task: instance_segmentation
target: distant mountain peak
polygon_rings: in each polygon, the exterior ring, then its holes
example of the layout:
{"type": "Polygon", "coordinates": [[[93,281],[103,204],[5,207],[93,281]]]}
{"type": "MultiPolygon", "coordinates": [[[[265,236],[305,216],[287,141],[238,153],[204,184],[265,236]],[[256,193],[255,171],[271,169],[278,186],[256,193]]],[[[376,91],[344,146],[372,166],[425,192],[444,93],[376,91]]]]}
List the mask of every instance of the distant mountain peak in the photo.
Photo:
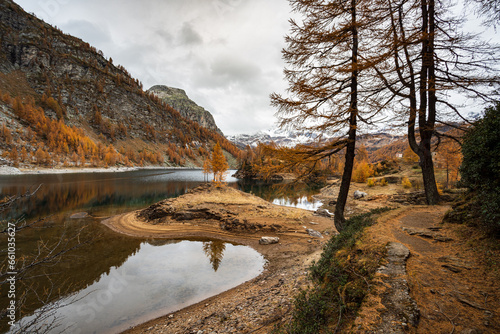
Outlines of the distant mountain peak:
{"type": "MultiPolygon", "coordinates": [[[[268,144],[273,142],[281,146],[289,147],[293,147],[300,144],[310,144],[320,139],[328,141],[334,137],[318,131],[290,131],[277,128],[272,128],[267,130],[262,130],[252,134],[241,134],[229,136],[226,138],[242,149],[248,145],[255,148],[259,143],[268,144]]],[[[400,139],[403,136],[382,132],[375,133],[360,135],[358,139],[360,145],[363,144],[374,148],[391,143],[400,139]]]]}
{"type": "Polygon", "coordinates": [[[188,97],[185,91],[185,90],[179,88],[171,87],[164,85],[153,85],[148,91],[155,93],[157,95],[164,94],[167,96],[175,97],[176,95],[180,95],[186,97],[184,98],[188,98],[188,97]]]}
{"type": "Polygon", "coordinates": [[[210,130],[216,131],[221,134],[223,134],[221,130],[217,126],[211,113],[189,98],[185,90],[164,85],[154,85],[146,92],[155,94],[159,98],[180,112],[183,117],[197,122],[202,126],[210,130]]]}
{"type": "Polygon", "coordinates": [[[268,144],[273,142],[281,146],[293,147],[299,144],[308,144],[318,139],[322,134],[318,132],[308,131],[291,131],[275,128],[271,128],[266,130],[262,130],[252,134],[240,134],[226,137],[231,141],[238,146],[242,148],[248,145],[255,147],[260,143],[268,144]]]}

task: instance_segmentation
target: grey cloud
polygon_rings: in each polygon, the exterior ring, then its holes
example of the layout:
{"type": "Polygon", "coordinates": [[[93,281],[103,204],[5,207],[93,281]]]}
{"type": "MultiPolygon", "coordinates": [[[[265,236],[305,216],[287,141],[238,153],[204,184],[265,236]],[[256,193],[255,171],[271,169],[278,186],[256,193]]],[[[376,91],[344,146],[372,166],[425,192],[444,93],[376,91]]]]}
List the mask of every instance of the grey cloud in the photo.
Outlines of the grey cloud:
{"type": "Polygon", "coordinates": [[[155,33],[156,37],[160,40],[164,42],[166,44],[170,44],[172,43],[174,39],[173,35],[169,32],[164,30],[157,30],[155,33]]]}
{"type": "Polygon", "coordinates": [[[210,67],[211,73],[213,76],[228,82],[248,82],[253,80],[259,76],[261,71],[258,67],[251,63],[247,61],[236,58],[224,56],[217,59],[211,63],[210,67]]]}
{"type": "Polygon", "coordinates": [[[105,30],[97,25],[89,21],[85,20],[70,20],[62,25],[61,29],[65,32],[81,38],[83,36],[94,44],[99,47],[111,42],[111,36],[108,30],[105,30]]]}
{"type": "Polygon", "coordinates": [[[182,27],[181,31],[180,32],[180,41],[182,45],[194,45],[201,44],[203,43],[203,39],[201,35],[196,31],[190,23],[185,22],[182,27]]]}
{"type": "Polygon", "coordinates": [[[283,63],[280,52],[285,43],[283,37],[288,31],[289,4],[287,0],[152,0],[144,1],[124,0],[48,1],[16,0],[27,10],[42,16],[47,10],[40,7],[40,3],[58,3],[57,9],[53,7],[47,22],[59,27],[65,32],[81,38],[102,51],[116,63],[125,66],[133,76],[143,82],[145,89],[157,83],[182,88],[198,103],[213,113],[217,123],[225,134],[234,134],[240,132],[249,132],[268,127],[274,122],[272,109],[269,105],[269,93],[283,90],[282,73],[283,63]]]}

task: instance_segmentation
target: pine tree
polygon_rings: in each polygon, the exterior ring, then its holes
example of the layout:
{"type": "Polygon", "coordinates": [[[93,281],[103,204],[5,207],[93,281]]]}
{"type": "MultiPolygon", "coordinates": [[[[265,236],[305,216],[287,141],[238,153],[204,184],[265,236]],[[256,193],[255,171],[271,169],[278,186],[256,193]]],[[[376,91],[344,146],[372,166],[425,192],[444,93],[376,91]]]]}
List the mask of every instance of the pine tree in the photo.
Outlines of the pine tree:
{"type": "Polygon", "coordinates": [[[17,168],[18,165],[19,163],[19,155],[16,147],[12,148],[9,154],[9,157],[17,168]]]}
{"type": "Polygon", "coordinates": [[[38,148],[35,153],[36,162],[39,164],[42,164],[43,160],[43,152],[41,148],[38,148]]]}
{"type": "Polygon", "coordinates": [[[413,152],[413,151],[409,145],[408,145],[404,152],[403,153],[403,158],[405,162],[410,163],[418,162],[419,160],[419,158],[417,154],[413,152]]]}

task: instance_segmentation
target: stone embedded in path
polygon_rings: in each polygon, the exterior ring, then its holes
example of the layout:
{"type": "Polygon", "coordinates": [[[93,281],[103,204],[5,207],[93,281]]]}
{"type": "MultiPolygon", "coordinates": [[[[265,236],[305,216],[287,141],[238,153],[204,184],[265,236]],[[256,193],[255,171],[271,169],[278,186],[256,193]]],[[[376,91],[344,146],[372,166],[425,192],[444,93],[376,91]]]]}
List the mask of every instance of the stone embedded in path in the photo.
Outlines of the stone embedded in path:
{"type": "Polygon", "coordinates": [[[70,219],[80,219],[88,217],[90,215],[86,212],[78,212],[80,213],[75,213],[70,216],[70,219]]]}
{"type": "Polygon", "coordinates": [[[432,239],[436,241],[445,242],[452,241],[453,239],[442,235],[433,231],[426,230],[422,229],[410,228],[406,227],[402,227],[402,230],[406,232],[407,234],[411,235],[415,235],[426,238],[432,239]]]}
{"type": "Polygon", "coordinates": [[[388,263],[380,268],[379,268],[378,272],[389,276],[394,275],[402,275],[406,273],[406,267],[405,263],[410,253],[408,248],[402,244],[394,242],[391,242],[387,247],[387,259],[388,263]]]}
{"type": "Polygon", "coordinates": [[[387,264],[379,268],[378,273],[385,275],[381,277],[385,291],[381,293],[381,301],[386,309],[382,314],[381,321],[378,325],[374,333],[405,333],[409,324],[415,327],[418,325],[419,317],[420,316],[418,307],[415,301],[410,297],[406,270],[406,261],[410,254],[409,250],[405,245],[395,242],[390,242],[387,247],[387,264]]]}
{"type": "Polygon", "coordinates": [[[308,228],[307,227],[306,231],[308,234],[310,236],[319,238],[323,238],[323,235],[319,232],[315,230],[308,228]]]}
{"type": "Polygon", "coordinates": [[[259,240],[259,244],[264,245],[274,244],[279,242],[279,238],[277,237],[268,237],[264,236],[259,240]]]}
{"type": "Polygon", "coordinates": [[[472,269],[470,265],[466,262],[465,261],[455,257],[448,256],[444,256],[437,259],[440,262],[446,263],[440,266],[455,273],[458,273],[462,271],[462,269],[468,269],[466,270],[472,269]]]}

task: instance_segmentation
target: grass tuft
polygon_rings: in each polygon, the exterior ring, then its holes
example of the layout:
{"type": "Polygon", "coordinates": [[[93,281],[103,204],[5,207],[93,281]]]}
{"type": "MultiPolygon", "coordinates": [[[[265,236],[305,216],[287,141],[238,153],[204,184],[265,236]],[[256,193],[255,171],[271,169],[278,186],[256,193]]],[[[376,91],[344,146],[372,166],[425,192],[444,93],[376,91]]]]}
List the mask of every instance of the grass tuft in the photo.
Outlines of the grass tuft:
{"type": "Polygon", "coordinates": [[[346,228],[338,235],[331,238],[324,248],[321,258],[310,267],[310,278],[313,286],[303,291],[296,297],[291,322],[277,331],[279,332],[303,334],[329,333],[332,329],[337,332],[350,319],[354,318],[364,298],[369,293],[369,282],[379,266],[385,253],[383,249],[364,247],[360,247],[357,243],[365,227],[372,225],[374,221],[373,216],[389,210],[389,208],[381,208],[349,219],[346,224],[346,228]]]}

